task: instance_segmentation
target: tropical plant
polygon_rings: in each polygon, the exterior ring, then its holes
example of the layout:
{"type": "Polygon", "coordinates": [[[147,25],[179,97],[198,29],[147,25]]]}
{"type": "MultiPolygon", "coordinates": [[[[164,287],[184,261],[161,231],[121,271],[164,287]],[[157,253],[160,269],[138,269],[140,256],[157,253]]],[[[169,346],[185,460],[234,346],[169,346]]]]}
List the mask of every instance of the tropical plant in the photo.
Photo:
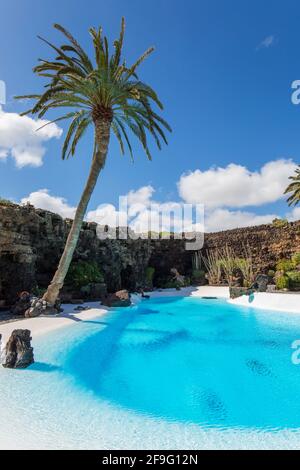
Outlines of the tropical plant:
{"type": "Polygon", "coordinates": [[[276,265],[276,270],[285,273],[289,271],[292,271],[294,267],[293,261],[288,259],[282,259],[278,261],[276,265]]]}
{"type": "Polygon", "coordinates": [[[237,258],[236,258],[232,248],[227,245],[224,248],[219,251],[220,261],[221,268],[225,276],[225,278],[229,286],[231,286],[233,279],[235,270],[238,268],[237,262],[237,258]]]}
{"type": "Polygon", "coordinates": [[[206,257],[201,254],[201,258],[206,269],[207,273],[207,278],[209,282],[209,284],[213,285],[217,285],[221,282],[222,270],[222,266],[221,266],[219,250],[210,250],[206,253],[206,257]]]}
{"type": "Polygon", "coordinates": [[[292,261],[295,269],[296,268],[297,269],[300,265],[300,252],[296,252],[292,257],[292,261]]]}
{"type": "Polygon", "coordinates": [[[284,194],[288,194],[290,193],[292,194],[288,197],[287,201],[290,206],[294,205],[296,206],[300,201],[300,165],[298,165],[298,167],[295,171],[294,175],[288,178],[292,181],[286,189],[284,194]]]}
{"type": "Polygon", "coordinates": [[[146,287],[152,289],[153,287],[153,280],[155,272],[155,268],[150,266],[149,265],[146,269],[145,273],[146,287]]]}
{"type": "Polygon", "coordinates": [[[288,289],[290,285],[290,280],[288,276],[286,275],[282,275],[278,277],[277,276],[276,282],[276,286],[278,290],[288,289]]]}
{"type": "Polygon", "coordinates": [[[251,251],[249,245],[244,245],[243,250],[244,257],[242,258],[236,258],[236,267],[241,271],[244,281],[244,287],[251,287],[254,282],[255,279],[253,265],[253,261],[251,251]]]}
{"type": "Polygon", "coordinates": [[[70,266],[65,280],[66,284],[76,288],[80,288],[87,285],[91,283],[99,283],[104,281],[103,276],[96,262],[78,261],[80,262],[72,262],[70,266]]]}
{"type": "Polygon", "coordinates": [[[155,91],[138,78],[137,70],[141,63],[155,50],[150,47],[133,65],[128,66],[122,58],[122,54],[125,26],[125,22],[122,18],[120,37],[114,41],[114,51],[110,53],[107,37],[103,37],[101,28],[91,28],[90,32],[92,39],[95,58],[91,59],[73,36],[61,25],[55,24],[54,27],[66,37],[67,43],[59,47],[40,37],[55,52],[56,58],[48,60],[40,59],[40,63],[33,69],[36,74],[47,79],[46,90],[41,94],[28,95],[16,98],[34,99],[36,103],[22,115],[33,114],[41,118],[50,110],[66,109],[64,113],[47,124],[72,119],[62,148],[62,158],[64,159],[74,155],[78,144],[91,125],[94,131],[94,148],[90,171],[84,190],[82,194],[66,244],[56,272],[43,298],[50,304],[54,304],[62,287],[72,259],[88,204],[99,175],[105,164],[112,130],[118,141],[121,153],[125,153],[125,143],[133,159],[133,153],[128,134],[128,130],[139,140],[147,156],[151,161],[151,155],[148,145],[148,136],[152,136],[160,150],[162,142],[167,143],[164,129],[171,130],[166,121],[154,111],[153,106],[163,107],[155,91]]]}
{"type": "Polygon", "coordinates": [[[193,283],[197,283],[204,282],[205,280],[205,271],[204,271],[200,269],[193,269],[192,274],[191,280],[193,283]]]}
{"type": "Polygon", "coordinates": [[[298,271],[294,271],[290,272],[287,272],[286,275],[288,277],[289,281],[289,287],[293,290],[300,290],[300,272],[298,271]]]}

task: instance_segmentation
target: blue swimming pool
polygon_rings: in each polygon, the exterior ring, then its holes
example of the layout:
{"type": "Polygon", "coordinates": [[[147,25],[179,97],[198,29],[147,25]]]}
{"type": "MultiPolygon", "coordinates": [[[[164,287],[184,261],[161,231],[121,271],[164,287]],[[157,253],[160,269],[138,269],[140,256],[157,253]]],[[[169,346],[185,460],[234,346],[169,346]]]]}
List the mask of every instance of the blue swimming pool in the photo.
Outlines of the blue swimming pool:
{"type": "MultiPolygon", "coordinates": [[[[300,410],[299,406],[300,386],[300,366],[293,365],[291,344],[300,337],[300,315],[266,311],[234,306],[223,300],[175,297],[166,297],[143,301],[134,307],[118,309],[94,320],[78,322],[72,326],[35,339],[36,364],[25,371],[0,370],[0,404],[7,403],[12,407],[11,415],[16,417],[18,427],[27,425],[29,435],[44,448],[60,447],[65,448],[249,448],[267,447],[300,448],[300,410]]],[[[0,413],[1,423],[7,412],[1,406],[0,413]]]]}

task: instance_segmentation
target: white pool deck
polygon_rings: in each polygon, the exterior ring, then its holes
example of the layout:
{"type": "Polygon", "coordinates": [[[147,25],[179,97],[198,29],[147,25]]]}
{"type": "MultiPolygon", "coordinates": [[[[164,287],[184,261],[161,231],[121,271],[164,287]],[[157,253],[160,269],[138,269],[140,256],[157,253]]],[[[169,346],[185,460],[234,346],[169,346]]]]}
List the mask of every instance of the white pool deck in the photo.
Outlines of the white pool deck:
{"type": "MultiPolygon", "coordinates": [[[[172,289],[158,290],[150,293],[151,298],[180,296],[203,297],[214,297],[226,299],[229,303],[240,306],[292,313],[300,313],[300,294],[284,293],[255,293],[254,297],[244,296],[234,300],[229,298],[229,287],[202,286],[200,287],[190,287],[179,290],[172,289]]],[[[74,320],[88,320],[105,314],[109,310],[105,307],[102,307],[98,301],[84,304],[90,308],[79,312],[75,310],[76,305],[63,305],[64,311],[62,314],[55,316],[43,316],[36,318],[19,320],[0,324],[0,333],[2,336],[2,347],[6,342],[14,329],[24,328],[29,329],[34,336],[45,334],[59,328],[74,324],[74,320]]]]}

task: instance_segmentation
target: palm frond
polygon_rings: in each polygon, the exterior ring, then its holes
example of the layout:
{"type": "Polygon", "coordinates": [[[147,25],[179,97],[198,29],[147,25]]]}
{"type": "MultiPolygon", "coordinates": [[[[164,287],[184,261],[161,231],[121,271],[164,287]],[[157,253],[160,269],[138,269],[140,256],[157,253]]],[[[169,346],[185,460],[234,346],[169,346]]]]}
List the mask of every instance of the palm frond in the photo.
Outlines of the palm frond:
{"type": "Polygon", "coordinates": [[[37,75],[47,79],[44,92],[37,94],[30,94],[16,97],[20,99],[28,99],[33,101],[32,106],[22,114],[33,114],[40,118],[46,116],[49,111],[62,109],[62,114],[51,120],[46,125],[67,119],[71,120],[62,148],[62,159],[74,154],[78,144],[83,137],[89,126],[95,124],[97,120],[108,120],[112,131],[118,141],[121,153],[125,152],[125,142],[128,148],[131,158],[133,158],[133,151],[129,136],[129,132],[139,140],[148,158],[152,158],[148,141],[150,137],[160,150],[163,143],[167,144],[165,131],[172,132],[169,125],[155,110],[164,108],[156,92],[150,86],[139,79],[138,74],[138,68],[153,51],[153,47],[146,50],[129,68],[122,56],[125,31],[125,20],[122,18],[119,36],[114,42],[114,49],[111,53],[107,37],[103,35],[101,27],[90,29],[94,52],[92,60],[72,34],[65,27],[55,23],[54,28],[65,37],[66,43],[58,46],[41,37],[38,37],[49,46],[54,53],[54,57],[49,59],[40,59],[34,70],[37,75]]]}
{"type": "Polygon", "coordinates": [[[284,193],[285,194],[287,194],[292,193],[287,200],[289,206],[295,205],[295,206],[299,204],[300,200],[300,164],[299,167],[295,170],[295,174],[288,178],[292,181],[286,189],[284,193]]]}

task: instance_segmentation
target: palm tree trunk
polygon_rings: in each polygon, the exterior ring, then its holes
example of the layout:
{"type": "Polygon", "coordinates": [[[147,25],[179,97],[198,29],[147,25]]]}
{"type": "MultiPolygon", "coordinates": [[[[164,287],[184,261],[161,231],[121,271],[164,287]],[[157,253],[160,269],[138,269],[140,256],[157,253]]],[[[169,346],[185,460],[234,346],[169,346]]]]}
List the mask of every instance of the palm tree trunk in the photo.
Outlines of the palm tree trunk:
{"type": "Polygon", "coordinates": [[[54,305],[58,297],[60,291],[62,287],[75,251],[79,237],[84,217],[92,194],[98,179],[98,177],[105,164],[108,148],[110,136],[110,121],[106,120],[99,120],[95,122],[95,148],[91,167],[87,182],[76,211],[72,226],[67,239],[63,254],[62,255],[56,272],[46,292],[43,297],[43,300],[47,301],[49,304],[54,305]]]}

